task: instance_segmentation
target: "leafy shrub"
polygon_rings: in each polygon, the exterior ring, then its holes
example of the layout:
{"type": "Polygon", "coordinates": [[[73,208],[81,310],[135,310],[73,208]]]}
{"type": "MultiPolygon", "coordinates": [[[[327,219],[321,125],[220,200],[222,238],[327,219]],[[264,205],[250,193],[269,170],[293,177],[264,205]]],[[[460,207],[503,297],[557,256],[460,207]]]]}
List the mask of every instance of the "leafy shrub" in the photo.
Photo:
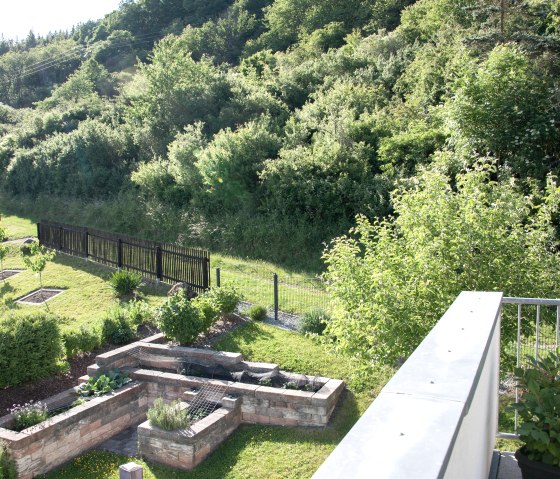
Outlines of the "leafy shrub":
{"type": "Polygon", "coordinates": [[[300,332],[305,333],[322,334],[331,318],[325,311],[321,310],[312,310],[304,314],[301,320],[300,327],[300,332]]]}
{"type": "Polygon", "coordinates": [[[103,341],[100,332],[95,328],[89,328],[83,325],[78,329],[73,329],[65,331],[62,335],[62,339],[64,346],[66,357],[69,358],[78,354],[90,352],[99,347],[103,341]]]}
{"type": "Polygon", "coordinates": [[[109,280],[109,284],[118,298],[119,297],[123,297],[131,294],[137,290],[141,283],[142,279],[140,275],[136,273],[128,271],[122,270],[114,272],[109,280]]]}
{"type": "Polygon", "coordinates": [[[205,293],[203,296],[207,298],[214,303],[221,315],[228,315],[233,313],[236,309],[238,304],[242,299],[241,294],[233,287],[229,286],[225,287],[214,288],[205,293]]]}
{"type": "Polygon", "coordinates": [[[531,461],[543,462],[551,465],[560,466],[560,415],[558,401],[560,394],[560,382],[559,349],[555,354],[551,353],[541,361],[529,356],[531,366],[525,369],[516,367],[515,372],[519,387],[524,390],[519,403],[512,405],[511,409],[516,410],[523,421],[519,429],[519,437],[525,444],[523,451],[531,461]]]}
{"type": "Polygon", "coordinates": [[[198,335],[205,328],[206,320],[202,311],[195,303],[188,300],[183,291],[180,291],[171,297],[159,308],[157,317],[158,325],[161,330],[167,337],[172,338],[183,344],[187,344],[195,340],[198,335]]]}
{"type": "Polygon", "coordinates": [[[263,321],[266,319],[267,315],[267,308],[263,306],[259,305],[253,305],[247,312],[247,316],[253,320],[254,321],[263,321]]]}
{"type": "MultiPolygon", "coordinates": [[[[359,217],[351,235],[336,239],[324,255],[328,268],[326,275],[330,292],[339,305],[326,330],[336,338],[340,349],[366,359],[390,364],[411,354],[461,291],[503,291],[506,296],[554,297],[557,292],[557,277],[550,273],[560,267],[560,258],[548,246],[557,242],[554,226],[559,208],[560,189],[550,178],[545,195],[527,196],[512,180],[494,181],[503,173],[491,165],[485,164],[452,178],[436,170],[427,170],[414,182],[393,194],[394,217],[381,221],[371,222],[364,217],[359,217]]],[[[503,321],[502,336],[505,345],[516,339],[516,324],[503,321]]]]}
{"type": "Polygon", "coordinates": [[[192,303],[201,313],[203,320],[202,331],[207,330],[219,319],[220,315],[220,311],[216,301],[214,301],[212,297],[207,294],[203,294],[192,300],[192,303]]]}
{"type": "Polygon", "coordinates": [[[149,306],[145,301],[137,300],[135,299],[128,304],[126,313],[129,321],[133,326],[137,327],[143,324],[150,323],[152,319],[152,310],[149,306]]]}
{"type": "Polygon", "coordinates": [[[135,338],[135,333],[129,320],[126,309],[116,305],[107,311],[108,312],[106,317],[102,321],[102,328],[101,335],[103,342],[106,342],[117,345],[125,344],[131,341],[135,338]]]}
{"type": "Polygon", "coordinates": [[[148,419],[152,425],[168,431],[187,428],[191,422],[188,414],[188,410],[181,407],[181,401],[177,400],[167,404],[163,400],[162,398],[159,398],[154,401],[153,406],[148,409],[147,414],[148,419]]]}
{"type": "Polygon", "coordinates": [[[0,388],[19,384],[46,376],[58,370],[58,360],[63,356],[63,351],[58,317],[50,314],[38,313],[30,315],[17,317],[0,322],[0,388]]]}
{"type": "Polygon", "coordinates": [[[99,374],[94,377],[90,377],[87,382],[80,385],[77,393],[84,397],[95,396],[97,397],[117,389],[132,381],[127,374],[116,370],[112,370],[103,374],[99,374]]]}
{"type": "Polygon", "coordinates": [[[14,430],[18,432],[40,423],[48,418],[48,411],[46,405],[40,402],[35,402],[31,401],[22,405],[16,405],[10,409],[10,412],[15,418],[14,430]]]}
{"type": "Polygon", "coordinates": [[[5,443],[0,442],[0,479],[17,479],[17,471],[15,461],[10,457],[9,452],[5,443]]]}

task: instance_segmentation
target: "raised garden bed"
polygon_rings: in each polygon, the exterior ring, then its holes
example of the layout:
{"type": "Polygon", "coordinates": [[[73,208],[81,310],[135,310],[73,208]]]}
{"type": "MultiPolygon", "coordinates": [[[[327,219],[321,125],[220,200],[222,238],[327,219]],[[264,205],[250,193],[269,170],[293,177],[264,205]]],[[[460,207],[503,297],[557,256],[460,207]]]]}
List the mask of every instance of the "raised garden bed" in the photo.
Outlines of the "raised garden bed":
{"type": "Polygon", "coordinates": [[[47,301],[64,292],[64,290],[60,289],[48,289],[44,288],[33,292],[15,301],[20,304],[33,305],[40,305],[46,303],[47,301]]]}
{"type": "MultiPolygon", "coordinates": [[[[139,429],[139,451],[150,459],[183,469],[191,469],[197,465],[237,428],[240,423],[273,424],[287,426],[325,426],[344,387],[343,381],[326,378],[314,378],[318,391],[305,391],[184,375],[169,371],[182,366],[186,362],[258,374],[282,375],[293,380],[306,377],[280,371],[275,364],[246,362],[240,354],[171,346],[158,343],[164,340],[160,334],[149,338],[97,356],[95,364],[88,367],[88,376],[81,378],[82,383],[100,373],[116,369],[126,370],[133,382],[110,394],[97,397],[52,417],[37,425],[19,432],[8,430],[13,424],[13,417],[7,416],[0,418],[0,440],[4,441],[16,462],[20,479],[28,479],[46,473],[72,458],[96,446],[129,427],[146,420],[146,412],[156,399],[162,398],[166,401],[183,400],[191,405],[194,413],[200,409],[209,414],[182,431],[166,432],[143,422],[139,429]]],[[[45,401],[50,411],[65,407],[78,397],[76,387],[45,401]]]]}
{"type": "Polygon", "coordinates": [[[4,271],[0,271],[0,281],[6,280],[7,279],[24,271],[25,270],[2,270],[4,271]]]}

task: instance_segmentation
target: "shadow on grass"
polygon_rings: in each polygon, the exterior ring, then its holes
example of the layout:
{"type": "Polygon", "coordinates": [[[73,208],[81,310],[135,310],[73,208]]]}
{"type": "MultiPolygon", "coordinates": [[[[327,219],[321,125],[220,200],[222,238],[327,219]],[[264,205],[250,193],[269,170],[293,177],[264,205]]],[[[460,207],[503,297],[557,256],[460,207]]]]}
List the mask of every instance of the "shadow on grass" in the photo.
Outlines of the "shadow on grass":
{"type": "Polygon", "coordinates": [[[11,293],[15,291],[15,289],[12,285],[5,281],[4,282],[0,282],[0,298],[9,293],[11,293]]]}
{"type": "Polygon", "coordinates": [[[241,352],[244,346],[248,343],[265,340],[272,339],[273,335],[267,331],[259,328],[257,323],[251,321],[234,330],[233,332],[217,342],[213,348],[224,351],[237,352],[241,352]]]}

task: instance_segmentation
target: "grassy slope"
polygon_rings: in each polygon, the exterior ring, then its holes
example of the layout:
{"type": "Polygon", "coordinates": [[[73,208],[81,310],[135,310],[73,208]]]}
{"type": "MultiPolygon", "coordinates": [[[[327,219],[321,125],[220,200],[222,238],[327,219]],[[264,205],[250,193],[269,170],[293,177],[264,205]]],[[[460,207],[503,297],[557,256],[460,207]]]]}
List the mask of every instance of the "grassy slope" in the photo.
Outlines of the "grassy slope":
{"type": "MultiPolygon", "coordinates": [[[[47,288],[56,288],[65,289],[64,293],[48,301],[47,305],[50,312],[69,318],[65,326],[72,326],[91,323],[103,317],[106,311],[116,300],[107,282],[113,270],[104,266],[62,254],[58,254],[52,263],[48,263],[43,274],[43,285],[47,288]]],[[[39,279],[30,271],[26,270],[0,283],[0,295],[2,302],[19,298],[39,288],[39,279]]],[[[168,287],[142,286],[141,292],[148,303],[154,305],[162,301],[167,292],[168,287]]],[[[5,269],[25,269],[19,253],[19,244],[10,245],[11,253],[4,263],[5,269]]],[[[14,314],[23,314],[47,308],[44,306],[33,306],[14,304],[14,314]]]]}
{"type": "Polygon", "coordinates": [[[355,361],[326,349],[312,339],[266,325],[251,323],[236,330],[218,343],[217,349],[241,352],[247,360],[276,362],[284,369],[345,379],[349,385],[329,426],[325,428],[301,428],[243,425],[228,439],[202,464],[192,472],[181,472],[147,463],[140,460],[103,452],[92,452],[73,460],[61,469],[50,474],[48,478],[66,479],[77,478],[118,479],[118,465],[132,460],[145,465],[144,475],[145,479],[220,479],[272,479],[287,478],[300,479],[310,477],[364,411],[381,388],[393,373],[391,369],[380,369],[370,381],[370,388],[365,392],[358,390],[354,376],[357,367],[355,361]]]}
{"type": "Polygon", "coordinates": [[[37,228],[35,222],[28,218],[23,218],[15,216],[5,216],[0,213],[1,220],[0,224],[8,228],[8,239],[11,240],[22,238],[30,236],[36,236],[37,232],[37,228]]]}

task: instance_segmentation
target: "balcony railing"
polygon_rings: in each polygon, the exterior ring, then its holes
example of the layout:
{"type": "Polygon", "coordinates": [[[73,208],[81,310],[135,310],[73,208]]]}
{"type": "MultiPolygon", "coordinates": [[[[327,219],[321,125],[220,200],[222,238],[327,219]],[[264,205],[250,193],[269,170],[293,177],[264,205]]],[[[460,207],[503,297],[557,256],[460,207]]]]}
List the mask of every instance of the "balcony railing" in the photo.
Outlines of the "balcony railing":
{"type": "MultiPolygon", "coordinates": [[[[560,324],[560,300],[517,298],[503,298],[501,293],[462,292],[425,339],[389,382],[364,414],[314,475],[313,479],[353,478],[400,479],[487,479],[490,471],[495,440],[498,428],[499,389],[517,397],[512,371],[516,365],[523,366],[526,354],[539,356],[558,347],[560,324]],[[517,332],[517,340],[500,344],[501,327],[513,338],[517,332]],[[503,360],[500,368],[500,354],[503,360]]],[[[501,433],[502,437],[515,437],[516,419],[512,431],[501,433]]]]}

